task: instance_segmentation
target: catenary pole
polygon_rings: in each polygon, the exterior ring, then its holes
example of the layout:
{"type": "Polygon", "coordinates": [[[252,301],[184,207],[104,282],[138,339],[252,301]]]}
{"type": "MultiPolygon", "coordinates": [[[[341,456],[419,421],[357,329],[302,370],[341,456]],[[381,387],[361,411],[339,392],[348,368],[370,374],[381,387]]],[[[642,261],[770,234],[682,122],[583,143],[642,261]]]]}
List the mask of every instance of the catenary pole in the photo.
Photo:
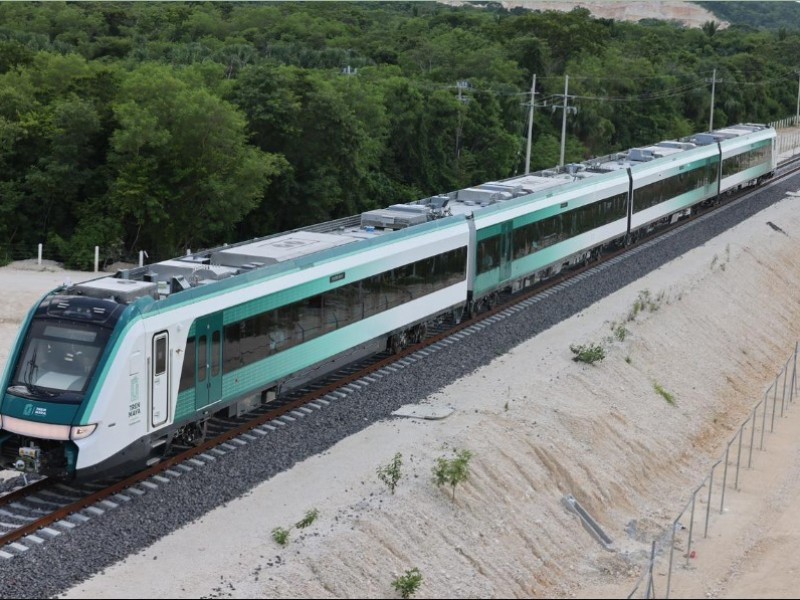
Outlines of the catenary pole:
{"type": "Polygon", "coordinates": [[[795,122],[795,126],[797,126],[800,122],[800,72],[798,72],[798,76],[799,80],[798,85],[798,91],[797,106],[795,122]]]}
{"type": "MultiPolygon", "coordinates": [[[[534,74],[532,80],[530,103],[528,121],[526,155],[525,172],[526,175],[530,173],[530,162],[532,138],[532,128],[534,109],[535,96],[536,74],[534,74]]],[[[800,102],[800,94],[799,98],[798,102],[800,102]]]]}
{"type": "Polygon", "coordinates": [[[560,155],[560,159],[559,166],[563,166],[565,158],[565,147],[566,125],[567,112],[568,92],[568,82],[569,78],[568,75],[565,75],[565,83],[564,100],[562,120],[561,146],[560,155]]]}
{"type": "Polygon", "coordinates": [[[711,103],[710,114],[709,131],[713,131],[714,104],[715,92],[716,74],[716,70],[714,68],[712,78],[711,103]]]}

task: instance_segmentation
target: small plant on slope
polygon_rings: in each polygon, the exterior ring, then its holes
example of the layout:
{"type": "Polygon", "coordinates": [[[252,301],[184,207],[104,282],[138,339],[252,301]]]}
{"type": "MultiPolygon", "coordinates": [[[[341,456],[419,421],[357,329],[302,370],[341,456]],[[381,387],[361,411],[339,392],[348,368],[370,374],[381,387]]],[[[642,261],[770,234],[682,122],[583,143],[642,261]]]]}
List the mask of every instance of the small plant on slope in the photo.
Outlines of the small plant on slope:
{"type": "Polygon", "coordinates": [[[577,362],[582,362],[590,364],[593,364],[605,358],[605,351],[601,345],[597,344],[589,344],[587,345],[570,345],[570,349],[575,355],[572,359],[577,362]]]}
{"type": "Polygon", "coordinates": [[[316,520],[319,515],[319,511],[316,509],[309,509],[306,513],[303,519],[302,519],[295,524],[295,527],[300,528],[304,528],[309,526],[316,520]]]}
{"type": "Polygon", "coordinates": [[[289,534],[289,530],[281,527],[277,527],[272,530],[272,537],[279,545],[284,546],[288,545],[289,534]]]}
{"type": "Polygon", "coordinates": [[[396,578],[392,581],[392,585],[398,592],[403,599],[407,599],[414,595],[419,587],[423,578],[418,568],[415,567],[406,571],[403,575],[396,578]]]}
{"type": "Polygon", "coordinates": [[[675,407],[676,403],[673,395],[664,388],[657,382],[653,386],[655,391],[666,400],[667,403],[675,407]]]}
{"type": "Polygon", "coordinates": [[[452,488],[452,495],[453,501],[455,496],[455,489],[458,484],[465,481],[469,478],[469,462],[472,457],[472,453],[467,450],[461,450],[456,452],[456,458],[452,459],[447,459],[443,457],[438,458],[433,469],[434,480],[437,486],[448,485],[452,488]]]}
{"type": "Polygon", "coordinates": [[[398,483],[402,476],[401,468],[402,466],[402,454],[398,452],[388,464],[378,467],[377,474],[379,478],[390,490],[393,495],[398,483]]]}

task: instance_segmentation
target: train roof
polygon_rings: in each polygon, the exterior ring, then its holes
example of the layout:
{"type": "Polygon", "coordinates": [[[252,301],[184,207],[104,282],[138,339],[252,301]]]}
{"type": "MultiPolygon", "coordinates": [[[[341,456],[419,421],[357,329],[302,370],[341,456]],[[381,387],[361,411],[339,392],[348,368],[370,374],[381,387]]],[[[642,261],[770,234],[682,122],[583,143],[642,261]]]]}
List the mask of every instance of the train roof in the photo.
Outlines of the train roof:
{"type": "Polygon", "coordinates": [[[591,185],[598,178],[641,164],[721,141],[769,129],[767,125],[744,123],[723,128],[679,140],[667,140],[655,144],[563,166],[486,183],[404,204],[396,204],[349,217],[198,252],[132,269],[118,271],[115,275],[98,278],[69,287],[68,293],[128,304],[145,295],[159,301],[188,290],[206,287],[222,280],[239,277],[246,273],[259,272],[265,277],[291,269],[316,264],[324,259],[368,246],[381,245],[426,230],[465,219],[518,198],[539,202],[552,195],[552,190],[572,184],[591,185]]]}

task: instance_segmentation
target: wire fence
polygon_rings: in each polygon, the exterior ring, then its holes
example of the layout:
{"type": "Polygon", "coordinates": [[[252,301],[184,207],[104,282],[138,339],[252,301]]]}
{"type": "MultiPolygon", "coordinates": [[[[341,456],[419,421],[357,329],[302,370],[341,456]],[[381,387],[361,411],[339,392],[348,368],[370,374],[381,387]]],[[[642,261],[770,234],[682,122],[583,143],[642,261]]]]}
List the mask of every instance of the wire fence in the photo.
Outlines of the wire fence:
{"type": "Polygon", "coordinates": [[[717,512],[721,515],[725,512],[726,492],[740,490],[742,470],[752,468],[754,448],[764,451],[765,432],[774,432],[776,417],[783,417],[798,394],[798,342],[794,351],[787,359],[781,370],[764,393],[764,397],[752,408],[750,414],[727,444],[724,454],[711,467],[709,473],[702,482],[692,493],[690,498],[664,535],[653,541],[650,560],[628,598],[658,598],[653,573],[658,557],[668,553],[667,580],[662,598],[670,598],[673,574],[678,563],[684,561],[687,568],[695,554],[693,546],[702,527],[702,538],[707,538],[709,526],[717,512]],[[706,506],[697,511],[698,503],[702,504],[706,506]],[[681,554],[676,558],[676,550],[681,554]]]}
{"type": "Polygon", "coordinates": [[[777,130],[789,128],[796,127],[800,124],[800,119],[796,116],[793,116],[771,122],[768,124],[777,130]]]}
{"type": "Polygon", "coordinates": [[[36,246],[25,244],[0,244],[0,264],[7,264],[16,261],[29,259],[37,256],[37,250],[36,246]]]}
{"type": "MultiPolygon", "coordinates": [[[[57,245],[31,244],[0,244],[0,267],[15,262],[24,261],[46,266],[49,262],[62,266],[68,261],[57,245]]],[[[99,246],[94,248],[94,258],[93,263],[95,272],[103,271],[112,264],[125,264],[129,265],[142,264],[145,253],[141,250],[138,256],[120,256],[118,251],[114,252],[107,252],[99,246]]],[[[92,270],[88,267],[87,272],[92,270]]]]}

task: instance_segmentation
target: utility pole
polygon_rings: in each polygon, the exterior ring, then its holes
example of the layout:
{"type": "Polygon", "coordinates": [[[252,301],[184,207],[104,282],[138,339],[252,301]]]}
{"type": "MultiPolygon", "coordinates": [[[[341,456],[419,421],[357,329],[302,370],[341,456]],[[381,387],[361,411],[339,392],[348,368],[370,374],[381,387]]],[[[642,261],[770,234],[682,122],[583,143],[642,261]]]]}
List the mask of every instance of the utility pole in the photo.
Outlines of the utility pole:
{"type": "MultiPolygon", "coordinates": [[[[530,173],[530,161],[532,137],[532,126],[534,110],[535,96],[536,74],[533,74],[530,103],[528,120],[527,139],[526,154],[525,173],[526,175],[530,173]]],[[[798,110],[800,115],[800,93],[799,91],[798,102],[798,110]]]]}
{"type": "Polygon", "coordinates": [[[564,101],[562,119],[561,148],[559,166],[563,166],[565,159],[565,145],[566,123],[567,110],[568,96],[568,75],[565,75],[565,82],[564,101]]]}
{"type": "Polygon", "coordinates": [[[799,80],[798,87],[798,91],[797,108],[795,122],[795,126],[797,126],[800,121],[800,71],[798,72],[799,80]]]}
{"type": "Polygon", "coordinates": [[[565,75],[565,90],[563,95],[564,99],[564,103],[563,106],[554,106],[553,110],[559,108],[563,108],[561,142],[560,159],[559,166],[563,166],[565,158],[566,121],[567,112],[577,112],[577,108],[568,106],[568,100],[570,97],[568,94],[568,75],[565,75]]]}
{"type": "MultiPolygon", "coordinates": [[[[460,139],[463,126],[463,113],[459,108],[458,115],[458,122],[456,134],[456,140],[455,157],[457,161],[460,156],[460,139]]],[[[470,99],[469,96],[462,96],[462,90],[465,90],[471,87],[469,81],[464,80],[456,81],[456,87],[458,91],[458,99],[459,103],[468,103],[470,99]]]]}
{"type": "Polygon", "coordinates": [[[714,103],[715,94],[716,72],[714,68],[712,78],[711,101],[710,117],[709,126],[709,132],[713,130],[714,103]]]}

